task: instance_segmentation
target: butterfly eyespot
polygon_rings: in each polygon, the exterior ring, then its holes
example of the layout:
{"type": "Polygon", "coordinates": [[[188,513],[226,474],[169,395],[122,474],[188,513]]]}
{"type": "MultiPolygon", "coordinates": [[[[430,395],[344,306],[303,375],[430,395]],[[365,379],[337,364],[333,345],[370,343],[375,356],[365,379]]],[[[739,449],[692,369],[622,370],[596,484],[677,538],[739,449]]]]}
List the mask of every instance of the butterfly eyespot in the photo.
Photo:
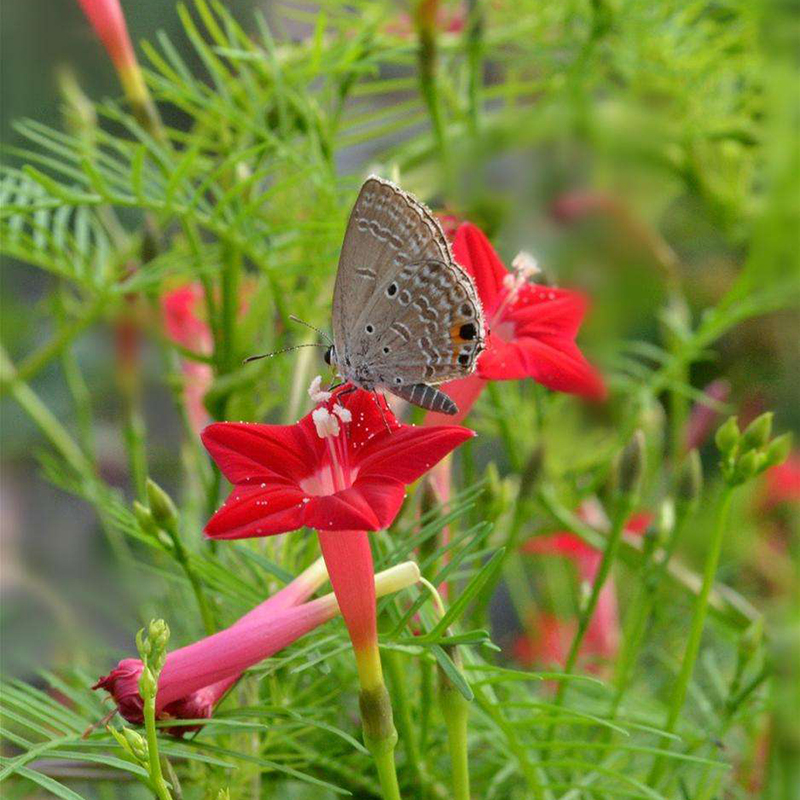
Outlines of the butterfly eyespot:
{"type": "Polygon", "coordinates": [[[393,297],[397,293],[398,289],[397,284],[393,282],[393,283],[388,286],[386,290],[386,295],[389,297],[393,297]]]}
{"type": "Polygon", "coordinates": [[[407,306],[411,301],[411,294],[407,290],[403,290],[398,296],[398,300],[402,305],[407,306]]]}
{"type": "Polygon", "coordinates": [[[389,354],[390,350],[390,348],[385,346],[385,347],[382,348],[383,353],[385,354],[389,354]]]}
{"type": "Polygon", "coordinates": [[[459,333],[460,338],[466,341],[469,341],[475,338],[477,332],[474,323],[466,323],[460,326],[459,333]]]}
{"type": "Polygon", "coordinates": [[[401,385],[402,383],[402,378],[398,377],[395,377],[394,380],[395,385],[401,385]]]}
{"type": "Polygon", "coordinates": [[[374,326],[371,324],[367,324],[365,327],[365,332],[370,335],[374,333],[374,326]]]}
{"type": "Polygon", "coordinates": [[[467,353],[461,353],[458,357],[458,363],[463,366],[469,365],[468,364],[471,356],[467,353]]]}

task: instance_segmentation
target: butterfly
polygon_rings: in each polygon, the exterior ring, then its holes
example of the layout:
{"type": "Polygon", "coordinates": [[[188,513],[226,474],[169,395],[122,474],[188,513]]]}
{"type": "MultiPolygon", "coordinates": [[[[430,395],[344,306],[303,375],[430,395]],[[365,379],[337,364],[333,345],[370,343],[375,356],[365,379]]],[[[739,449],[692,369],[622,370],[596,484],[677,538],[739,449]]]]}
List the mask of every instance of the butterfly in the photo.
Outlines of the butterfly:
{"type": "Polygon", "coordinates": [[[421,202],[389,181],[371,175],[363,184],[350,216],[341,251],[334,290],[332,320],[333,343],[325,353],[325,362],[335,367],[343,380],[367,391],[386,391],[425,409],[452,415],[458,412],[456,403],[435,385],[470,375],[485,344],[485,325],[480,301],[472,278],[454,261],[450,247],[438,220],[421,202]]]}

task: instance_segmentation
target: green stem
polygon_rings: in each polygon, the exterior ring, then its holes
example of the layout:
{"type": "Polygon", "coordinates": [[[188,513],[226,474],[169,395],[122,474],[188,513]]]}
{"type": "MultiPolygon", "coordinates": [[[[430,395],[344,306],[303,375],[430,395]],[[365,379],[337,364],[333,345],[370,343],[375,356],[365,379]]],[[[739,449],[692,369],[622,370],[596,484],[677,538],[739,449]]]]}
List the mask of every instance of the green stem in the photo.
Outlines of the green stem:
{"type": "Polygon", "coordinates": [[[467,736],[469,711],[469,703],[447,677],[440,673],[441,684],[440,701],[447,728],[449,749],[452,775],[453,800],[470,800],[470,784],[468,758],[468,740],[467,736]]]}
{"type": "MultiPolygon", "coordinates": [[[[376,642],[374,655],[367,660],[376,662],[375,667],[364,668],[359,664],[359,676],[362,687],[359,697],[359,703],[362,720],[364,743],[373,757],[379,777],[383,800],[400,800],[400,795],[394,757],[394,753],[398,738],[394,725],[391,704],[380,670],[380,660],[376,642]],[[374,673],[374,679],[370,677],[369,673],[374,673]]],[[[360,654],[356,651],[357,660],[360,654]]]]}
{"type": "Polygon", "coordinates": [[[517,448],[518,437],[513,428],[512,421],[504,406],[502,393],[495,381],[488,381],[486,386],[495,409],[497,421],[505,448],[511,470],[518,473],[522,471],[523,464],[517,448]]]}
{"type": "Polygon", "coordinates": [[[468,0],[468,19],[466,31],[466,48],[469,67],[468,84],[468,100],[469,124],[473,136],[477,136],[480,122],[481,100],[481,92],[483,81],[482,71],[483,67],[482,53],[483,49],[483,18],[480,0],[468,0]]]}
{"type": "Polygon", "coordinates": [[[382,792],[383,800],[401,800],[401,796],[396,771],[394,759],[394,747],[385,746],[380,748],[370,747],[378,774],[382,792]]]}
{"type": "Polygon", "coordinates": [[[444,119],[442,114],[440,93],[437,83],[437,67],[438,57],[435,25],[429,20],[418,20],[418,33],[419,37],[418,54],[418,67],[421,93],[428,107],[434,137],[442,164],[449,176],[449,166],[450,161],[444,119]]]}
{"type": "Polygon", "coordinates": [[[616,715],[623,695],[629,684],[629,679],[647,632],[652,613],[659,596],[663,580],[687,521],[692,515],[694,507],[684,504],[679,509],[677,519],[665,547],[659,558],[657,554],[652,554],[650,559],[643,566],[640,586],[637,596],[630,604],[630,613],[625,625],[622,648],[618,657],[614,675],[615,695],[612,703],[611,716],[616,715]]]}
{"type": "Polygon", "coordinates": [[[130,396],[126,398],[126,420],[124,428],[124,437],[128,458],[129,469],[136,496],[139,500],[143,500],[146,495],[147,465],[146,456],[146,436],[144,419],[141,410],[141,401],[137,391],[136,396],[130,396]]]}
{"type": "MultiPolygon", "coordinates": [[[[717,569],[733,493],[733,487],[725,486],[718,510],[716,524],[706,559],[701,588],[696,600],[689,636],[680,671],[674,687],[664,728],[665,732],[672,733],[682,710],[699,651],[709,605],[709,598],[717,569]]],[[[655,786],[663,773],[666,762],[664,756],[659,756],[654,763],[647,781],[649,786],[655,786]]]]}
{"type": "Polygon", "coordinates": [[[237,320],[239,304],[238,293],[241,258],[240,252],[227,246],[224,252],[225,263],[222,270],[221,283],[221,305],[222,351],[220,357],[220,373],[227,373],[236,368],[236,340],[237,320]]]}
{"type": "MultiPolygon", "coordinates": [[[[618,499],[611,528],[602,557],[591,591],[589,598],[579,618],[578,629],[570,647],[563,671],[567,675],[571,674],[574,669],[581,646],[597,605],[601,591],[607,579],[618,552],[625,522],[629,515],[634,502],[633,496],[626,494],[618,499]]],[[[563,702],[567,687],[567,681],[561,681],[554,701],[556,706],[560,706],[563,702]]],[[[549,730],[547,740],[551,740],[555,730],[554,724],[549,730]]]]}
{"type": "Polygon", "coordinates": [[[149,773],[156,796],[161,800],[172,800],[171,795],[163,776],[158,748],[158,744],[156,732],[156,726],[155,695],[144,700],[143,711],[148,749],[149,773]]]}
{"type": "Polygon", "coordinates": [[[400,654],[394,651],[384,652],[383,662],[392,690],[393,704],[397,725],[401,739],[407,752],[408,762],[412,772],[415,786],[419,787],[420,797],[427,782],[423,772],[421,755],[417,739],[416,728],[413,723],[411,709],[406,688],[406,683],[400,654]]]}
{"type": "Polygon", "coordinates": [[[211,635],[217,631],[215,618],[200,581],[195,573],[191,563],[190,557],[183,543],[176,526],[172,525],[167,531],[174,545],[174,556],[183,570],[191,586],[196,599],[207,635],[211,635]]]}

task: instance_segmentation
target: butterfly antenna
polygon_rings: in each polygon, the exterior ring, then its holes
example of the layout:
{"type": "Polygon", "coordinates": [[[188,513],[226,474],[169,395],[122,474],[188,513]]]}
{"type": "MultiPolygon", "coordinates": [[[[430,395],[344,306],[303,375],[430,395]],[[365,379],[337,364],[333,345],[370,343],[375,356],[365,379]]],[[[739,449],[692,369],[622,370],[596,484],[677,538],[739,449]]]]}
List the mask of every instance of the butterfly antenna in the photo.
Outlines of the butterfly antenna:
{"type": "Polygon", "coordinates": [[[306,343],[287,347],[270,353],[255,355],[244,359],[243,363],[249,363],[258,360],[271,357],[289,352],[304,347],[314,347],[327,348],[328,344],[314,343],[306,343]]]}
{"type": "Polygon", "coordinates": [[[294,315],[289,315],[289,319],[302,325],[316,332],[323,338],[331,345],[334,344],[332,340],[325,332],[305,321],[299,318],[294,315]]]}

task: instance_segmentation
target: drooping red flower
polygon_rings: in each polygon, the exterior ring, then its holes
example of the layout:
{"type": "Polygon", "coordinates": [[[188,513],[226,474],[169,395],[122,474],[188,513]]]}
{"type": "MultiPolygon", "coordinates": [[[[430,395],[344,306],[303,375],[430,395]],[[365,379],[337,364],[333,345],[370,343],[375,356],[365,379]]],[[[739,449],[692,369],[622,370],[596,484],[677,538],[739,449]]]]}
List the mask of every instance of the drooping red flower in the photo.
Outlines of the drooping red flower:
{"type": "Polygon", "coordinates": [[[117,69],[126,71],[136,64],[136,60],[119,0],[77,0],[80,5],[117,69]]]}
{"type": "Polygon", "coordinates": [[[575,620],[564,620],[554,614],[539,610],[529,622],[526,631],[515,638],[512,645],[512,655],[515,661],[527,668],[554,666],[564,666],[571,641],[577,627],[575,620]]]}
{"type": "MultiPolygon", "coordinates": [[[[336,615],[340,610],[333,594],[313,600],[307,600],[322,584],[327,576],[321,558],[284,588],[254,608],[228,628],[167,654],[165,664],[159,677],[156,705],[157,719],[203,719],[211,717],[215,706],[240,677],[244,670],[271,656],[336,615]]],[[[109,674],[99,679],[93,688],[106,690],[112,697],[121,715],[130,723],[143,724],[143,701],[139,692],[139,681],[143,667],[141,660],[134,658],[122,659],[109,674]]],[[[417,581],[420,572],[414,562],[404,562],[369,578],[373,599],[399,590],[417,581]]],[[[167,729],[174,735],[181,736],[194,728],[185,725],[167,729]]]]}
{"type": "MultiPolygon", "coordinates": [[[[615,657],[619,643],[620,632],[616,593],[613,578],[609,577],[600,592],[595,610],[586,632],[581,653],[584,657],[593,656],[606,660],[615,657]]],[[[592,583],[595,579],[603,555],[571,532],[565,531],[533,538],[524,543],[521,548],[522,552],[533,554],[545,554],[565,556],[575,564],[581,582],[592,583]]],[[[597,529],[607,528],[609,523],[601,506],[595,501],[591,500],[582,504],[577,513],[580,518],[597,529]]],[[[625,533],[643,536],[654,517],[648,512],[639,512],[631,516],[625,525],[625,533]]]]}
{"type": "Polygon", "coordinates": [[[510,380],[531,378],[554,390],[599,399],[605,397],[605,388],[601,378],[579,350],[575,338],[587,309],[587,299],[576,291],[528,283],[527,278],[536,268],[524,257],[517,262],[515,272],[506,269],[489,241],[480,229],[470,223],[458,227],[453,244],[455,260],[473,276],[482,303],[488,331],[487,345],[478,362],[477,376],[486,380],[510,380]]]}
{"type": "Polygon", "coordinates": [[[324,531],[349,530],[378,530],[388,527],[397,515],[404,498],[405,486],[416,480],[448,453],[475,433],[459,426],[417,427],[399,423],[381,397],[361,390],[352,391],[341,388],[293,426],[227,422],[211,424],[202,434],[203,443],[235,489],[205,527],[210,538],[240,538],[278,534],[305,526],[324,531]]]}
{"type": "MultiPolygon", "coordinates": [[[[161,298],[162,319],[166,334],[174,342],[201,355],[208,356],[213,352],[213,338],[210,326],[200,315],[203,301],[203,289],[200,283],[196,282],[181,286],[165,293],[161,298]]],[[[184,376],[184,399],[191,428],[199,434],[210,419],[204,404],[204,398],[213,381],[213,371],[209,364],[183,358],[180,363],[184,376]]]]}

